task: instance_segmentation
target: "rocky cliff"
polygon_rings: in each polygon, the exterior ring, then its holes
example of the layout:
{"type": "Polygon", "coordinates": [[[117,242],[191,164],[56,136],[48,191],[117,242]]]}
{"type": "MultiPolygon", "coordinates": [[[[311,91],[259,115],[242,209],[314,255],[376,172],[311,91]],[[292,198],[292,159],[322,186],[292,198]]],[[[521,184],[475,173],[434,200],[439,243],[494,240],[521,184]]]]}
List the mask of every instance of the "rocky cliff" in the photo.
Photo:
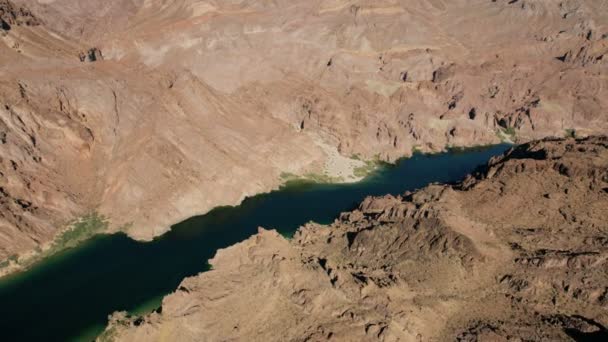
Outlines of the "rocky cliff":
{"type": "Polygon", "coordinates": [[[111,325],[102,337],[120,341],[193,341],[210,340],[277,341],[376,341],[438,341],[585,340],[608,339],[608,137],[594,137],[580,140],[543,140],[521,145],[492,160],[475,174],[454,185],[432,185],[414,193],[366,199],[357,210],[343,214],[330,226],[311,224],[301,228],[291,240],[265,229],[246,241],[218,252],[210,262],[214,268],[210,271],[184,280],[175,292],[164,299],[161,310],[133,320],[115,313],[111,325]]]}
{"type": "Polygon", "coordinates": [[[605,0],[521,0],[311,1],[115,0],[108,1],[56,0],[3,0],[0,4],[0,144],[0,262],[11,255],[36,249],[52,240],[73,219],[95,211],[108,218],[110,231],[124,230],[137,239],[149,239],[166,231],[171,224],[219,205],[236,204],[246,196],[278,187],[281,173],[303,174],[313,172],[347,178],[348,172],[332,171],[337,155],[394,160],[415,150],[440,151],[451,145],[468,146],[510,140],[525,141],[546,136],[585,135],[607,132],[607,85],[608,19],[605,0]]]}

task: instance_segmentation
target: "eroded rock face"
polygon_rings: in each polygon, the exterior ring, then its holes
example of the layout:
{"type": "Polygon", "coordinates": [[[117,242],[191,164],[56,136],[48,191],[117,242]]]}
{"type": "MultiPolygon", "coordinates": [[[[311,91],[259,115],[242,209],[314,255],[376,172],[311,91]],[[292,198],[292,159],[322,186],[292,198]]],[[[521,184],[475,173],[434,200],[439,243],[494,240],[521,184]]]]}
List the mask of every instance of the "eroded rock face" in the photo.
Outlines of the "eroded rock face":
{"type": "Polygon", "coordinates": [[[545,140],[522,145],[491,161],[476,174],[455,185],[432,185],[414,193],[366,199],[357,210],[343,214],[330,227],[311,224],[301,228],[290,241],[275,232],[261,229],[257,235],[241,243],[218,252],[211,262],[213,270],[184,280],[176,292],[166,297],[161,311],[133,320],[117,314],[104,336],[118,341],[207,340],[316,341],[323,340],[440,341],[565,340],[608,337],[608,160],[608,137],[594,137],[589,139],[545,140]]]}
{"type": "Polygon", "coordinates": [[[40,20],[34,15],[33,15],[29,9],[22,7],[15,6],[13,3],[8,0],[0,0],[0,30],[6,31],[10,30],[12,25],[36,26],[41,24],[40,20]]]}
{"type": "Polygon", "coordinates": [[[431,153],[452,145],[466,146],[499,142],[502,138],[523,141],[550,136],[602,134],[608,131],[607,19],[604,0],[532,1],[449,0],[266,1],[66,0],[2,0],[2,21],[13,27],[0,36],[0,118],[1,166],[0,187],[4,188],[0,221],[0,262],[13,254],[26,252],[49,242],[73,219],[95,210],[109,219],[111,230],[126,230],[131,237],[149,239],[167,231],[170,225],[219,205],[234,205],[245,197],[277,187],[282,173],[321,173],[331,155],[318,146],[330,146],[345,155],[393,160],[419,150],[431,153]]]}
{"type": "Polygon", "coordinates": [[[79,54],[79,60],[82,62],[95,62],[99,60],[103,60],[103,55],[101,51],[97,48],[90,48],[89,50],[85,51],[81,51],[79,54]]]}

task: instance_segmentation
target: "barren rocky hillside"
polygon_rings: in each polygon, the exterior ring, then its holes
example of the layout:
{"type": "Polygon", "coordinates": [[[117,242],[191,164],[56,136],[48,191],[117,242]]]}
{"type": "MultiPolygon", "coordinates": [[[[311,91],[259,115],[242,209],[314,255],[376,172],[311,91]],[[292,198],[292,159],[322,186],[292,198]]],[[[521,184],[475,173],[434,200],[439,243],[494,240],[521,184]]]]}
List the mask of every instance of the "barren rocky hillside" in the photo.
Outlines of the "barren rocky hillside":
{"type": "Polygon", "coordinates": [[[241,243],[218,252],[212,260],[213,270],[184,280],[175,293],[164,298],[161,310],[141,318],[129,319],[120,313],[114,315],[110,326],[101,339],[129,341],[193,341],[210,340],[277,341],[312,341],[331,340],[354,341],[510,341],[605,340],[608,336],[608,223],[608,137],[594,137],[589,139],[545,140],[522,145],[491,161],[476,174],[455,185],[432,185],[416,192],[397,197],[368,198],[353,212],[345,213],[330,226],[311,224],[301,228],[290,241],[275,232],[261,229],[258,234],[241,243]]]}
{"type": "Polygon", "coordinates": [[[147,239],[166,231],[171,224],[219,205],[234,204],[247,196],[279,186],[282,171],[297,174],[328,171],[332,176],[331,161],[338,154],[391,160],[411,154],[413,150],[438,151],[450,145],[466,146],[498,142],[502,139],[525,141],[550,135],[606,133],[607,129],[608,10],[605,0],[492,0],[272,1],[118,0],[104,1],[60,0],[1,0],[0,11],[0,259],[34,249],[52,240],[72,219],[96,211],[108,218],[111,230],[125,229],[133,237],[147,239]]]}

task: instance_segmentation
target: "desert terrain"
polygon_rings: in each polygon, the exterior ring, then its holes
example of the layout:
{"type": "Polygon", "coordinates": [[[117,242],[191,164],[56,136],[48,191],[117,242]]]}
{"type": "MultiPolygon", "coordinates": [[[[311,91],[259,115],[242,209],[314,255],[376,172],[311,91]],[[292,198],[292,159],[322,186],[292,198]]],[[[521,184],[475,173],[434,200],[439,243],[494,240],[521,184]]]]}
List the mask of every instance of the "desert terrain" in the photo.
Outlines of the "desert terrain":
{"type": "Polygon", "coordinates": [[[521,145],[498,157],[458,184],[450,185],[436,184],[401,196],[369,197],[355,211],[344,213],[330,226],[311,224],[302,227],[290,241],[274,231],[260,228],[258,234],[243,242],[218,252],[211,261],[213,270],[184,280],[175,292],[164,298],[160,310],[142,317],[128,317],[123,313],[113,314],[109,328],[98,340],[133,341],[326,341],[601,341],[608,338],[608,224],[608,137],[593,137],[588,139],[544,140],[521,145]]]}
{"type": "Polygon", "coordinates": [[[323,182],[357,182],[379,162],[393,162],[418,152],[433,153],[455,148],[511,142],[515,146],[457,184],[435,184],[396,196],[368,197],[353,211],[343,213],[330,225],[307,223],[289,240],[269,227],[260,227],[257,236],[216,252],[211,270],[185,279],[156,311],[142,315],[114,312],[100,341],[213,341],[217,340],[304,341],[437,341],[608,340],[608,3],[604,0],[109,0],[0,0],[0,276],[25,268],[34,261],[100,233],[123,232],[133,239],[148,241],[165,233],[177,222],[276,188],[297,177],[323,182]]]}
{"type": "Polygon", "coordinates": [[[523,142],[548,136],[601,134],[607,132],[607,93],[608,11],[604,0],[491,0],[273,1],[120,0],[102,1],[62,0],[0,0],[0,260],[15,260],[49,247],[73,222],[94,212],[106,220],[105,232],[124,231],[134,238],[148,240],[167,231],[172,224],[222,205],[235,205],[246,197],[279,187],[283,174],[316,174],[351,181],[359,159],[392,161],[416,151],[435,152],[450,146],[472,146],[508,141],[523,142]]]}

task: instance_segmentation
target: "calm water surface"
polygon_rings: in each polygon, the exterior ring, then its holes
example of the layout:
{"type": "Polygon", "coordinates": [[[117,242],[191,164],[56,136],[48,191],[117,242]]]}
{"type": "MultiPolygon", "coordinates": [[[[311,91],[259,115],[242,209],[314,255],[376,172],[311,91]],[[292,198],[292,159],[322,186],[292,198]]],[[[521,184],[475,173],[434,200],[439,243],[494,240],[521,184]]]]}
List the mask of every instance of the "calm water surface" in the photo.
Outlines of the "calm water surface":
{"type": "Polygon", "coordinates": [[[216,250],[240,242],[255,233],[258,226],[277,229],[281,233],[290,235],[301,225],[309,221],[330,224],[341,212],[353,209],[365,196],[372,195],[397,194],[422,187],[432,182],[456,182],[492,157],[505,151],[509,145],[497,146],[432,155],[419,155],[400,161],[396,166],[384,166],[362,182],[342,185],[292,184],[277,191],[247,199],[240,206],[218,208],[203,216],[195,217],[174,226],[170,232],[149,243],[138,243],[121,234],[96,237],[75,248],[49,258],[25,272],[0,280],[0,335],[4,341],[52,341],[91,340],[104,329],[109,314],[116,311],[144,312],[158,307],[163,296],[173,291],[184,277],[195,275],[207,269],[207,260],[213,257],[216,250]]]}

